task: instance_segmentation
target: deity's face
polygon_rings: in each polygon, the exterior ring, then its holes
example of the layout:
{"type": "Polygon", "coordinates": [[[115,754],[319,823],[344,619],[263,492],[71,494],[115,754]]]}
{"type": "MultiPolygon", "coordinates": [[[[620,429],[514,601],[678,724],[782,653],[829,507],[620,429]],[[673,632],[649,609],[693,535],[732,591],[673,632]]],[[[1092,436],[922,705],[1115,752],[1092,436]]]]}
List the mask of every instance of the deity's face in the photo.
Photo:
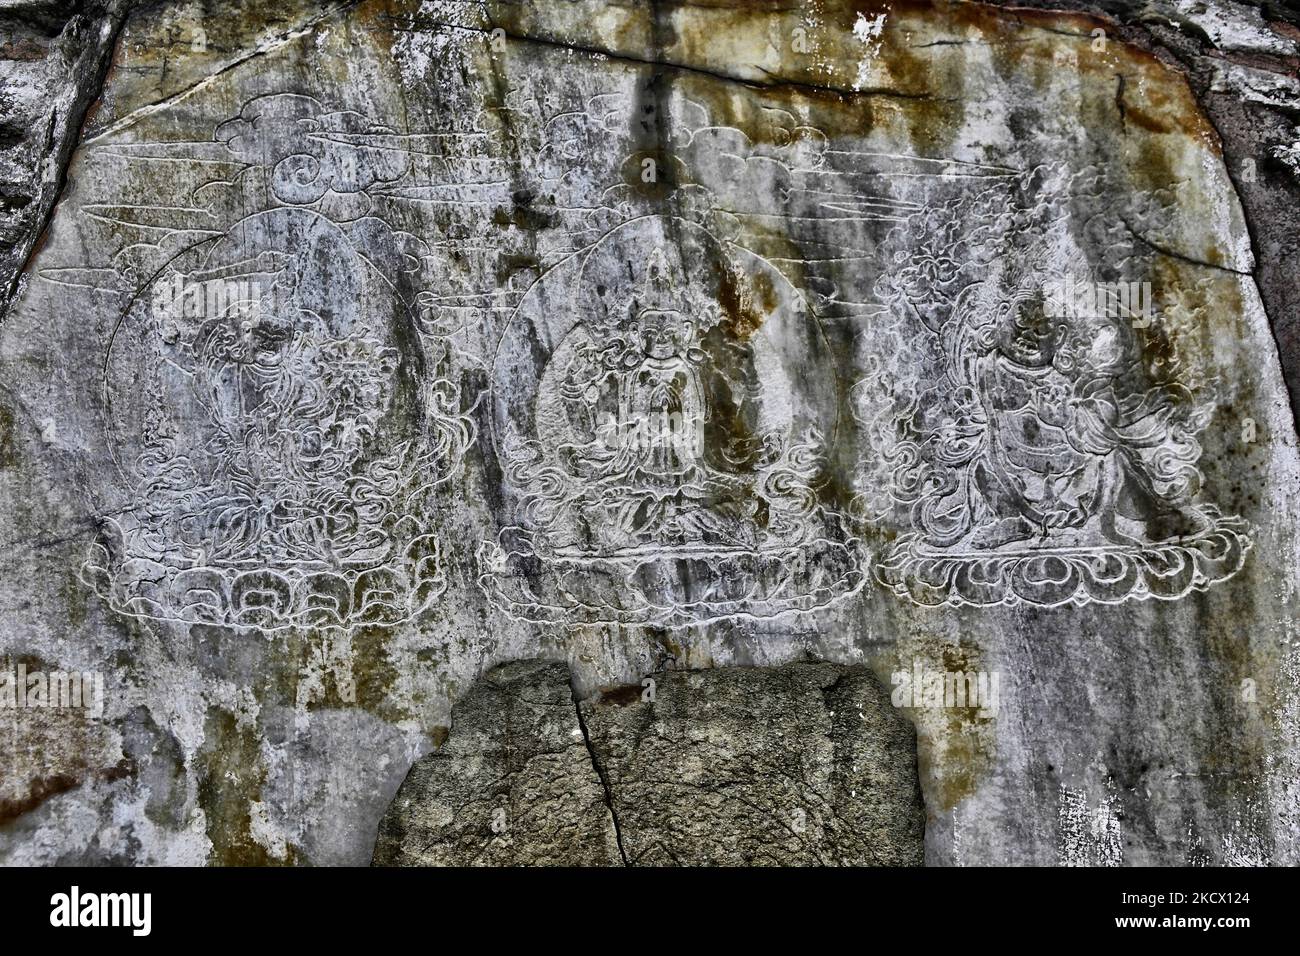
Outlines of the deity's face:
{"type": "Polygon", "coordinates": [[[638,315],[637,322],[640,331],[641,345],[645,356],[656,359],[665,359],[685,354],[690,344],[692,325],[680,312],[671,311],[645,310],[638,315]]]}
{"type": "Polygon", "coordinates": [[[1047,315],[1041,301],[1022,299],[1003,304],[1000,309],[995,346],[1004,356],[1017,364],[1033,368],[1042,368],[1052,364],[1059,346],[1060,324],[1047,315]]]}
{"type": "Polygon", "coordinates": [[[241,303],[202,329],[196,339],[196,352],[209,359],[221,359],[236,365],[264,369],[272,369],[282,365],[292,346],[295,332],[294,323],[273,310],[269,310],[256,303],[241,303]]]}
{"type": "Polygon", "coordinates": [[[286,426],[285,389],[304,375],[313,331],[319,328],[319,317],[302,309],[268,307],[270,303],[242,302],[202,326],[195,337],[193,347],[200,371],[196,384],[211,416],[224,432],[237,435],[267,425],[277,428],[286,426]]]}

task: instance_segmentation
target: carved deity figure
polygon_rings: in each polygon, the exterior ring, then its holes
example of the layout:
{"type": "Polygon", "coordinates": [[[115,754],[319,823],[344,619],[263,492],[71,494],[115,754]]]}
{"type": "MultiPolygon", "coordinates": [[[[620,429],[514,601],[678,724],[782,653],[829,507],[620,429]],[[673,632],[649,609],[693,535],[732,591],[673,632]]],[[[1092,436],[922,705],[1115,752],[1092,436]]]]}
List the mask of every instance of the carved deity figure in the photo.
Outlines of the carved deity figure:
{"type": "Polygon", "coordinates": [[[807,321],[799,294],[757,256],[740,260],[770,288],[769,305],[753,296],[736,254],[695,225],[647,217],[614,230],[593,252],[550,274],[522,304],[495,367],[500,390],[498,433],[509,485],[518,491],[517,524],[508,525],[481,555],[489,570],[479,580],[494,601],[529,620],[683,624],[743,614],[771,615],[835,601],[863,584],[860,555],[814,487],[823,466],[816,430],[806,423],[796,432],[790,384],[772,339],[807,321]],[[569,302],[572,312],[556,315],[555,302],[569,302]]]}
{"type": "Polygon", "coordinates": [[[611,537],[602,528],[614,529],[612,548],[716,546],[752,548],[759,534],[752,520],[760,502],[742,494],[747,482],[724,462],[711,461],[708,427],[713,420],[709,398],[725,391],[728,403],[736,404],[730,377],[719,373],[700,344],[700,328],[714,326],[719,320],[716,304],[691,302],[676,283],[662,249],[650,255],[641,283],[617,312],[623,321],[598,339],[583,329],[560,388],[570,429],[560,453],[567,470],[589,482],[578,511],[596,536],[611,537]]]}
{"type": "Polygon", "coordinates": [[[592,483],[582,515],[592,526],[610,525],[627,539],[615,546],[632,547],[651,541],[660,547],[708,541],[739,546],[753,543],[755,533],[742,519],[756,504],[735,500],[728,492],[740,489],[738,477],[708,462],[706,427],[711,419],[705,379],[710,363],[699,342],[699,326],[717,321],[717,315],[690,316],[691,305],[676,290],[661,251],[651,254],[642,283],[620,310],[627,320],[606,339],[594,340],[585,332],[565,373],[561,392],[571,427],[560,456],[569,472],[592,483]]]}
{"type": "Polygon", "coordinates": [[[688,482],[703,468],[705,401],[698,368],[703,354],[694,346],[694,325],[679,313],[647,310],[638,315],[632,332],[633,348],[626,357],[632,367],[618,379],[619,426],[617,464],[625,468],[634,482],[647,487],[675,486],[688,482]]]}
{"type": "Polygon", "coordinates": [[[364,335],[333,337],[317,314],[269,299],[238,304],[200,326],[192,347],[199,400],[208,413],[211,433],[200,458],[179,456],[151,483],[147,498],[163,519],[174,542],[201,550],[209,560],[237,561],[254,559],[270,548],[295,559],[322,561],[330,565],[383,543],[379,530],[367,526],[362,482],[352,475],[385,407],[383,384],[397,365],[397,353],[364,335]],[[182,471],[190,472],[186,481],[176,481],[182,471]]]}
{"type": "MultiPolygon", "coordinates": [[[[626,349],[615,357],[616,367],[602,375],[602,385],[614,387],[616,414],[606,416],[598,423],[598,442],[586,460],[576,464],[600,480],[615,480],[648,489],[678,487],[699,477],[704,467],[704,430],[707,408],[700,372],[703,354],[696,346],[694,325],[679,313],[647,310],[637,315],[625,340],[626,349]]],[[[583,397],[599,402],[603,396],[589,386],[581,390],[583,397]]]]}
{"type": "Polygon", "coordinates": [[[925,603],[997,603],[1018,598],[1034,603],[1120,601],[1131,595],[1174,597],[1236,572],[1249,545],[1244,523],[1196,500],[1200,484],[1198,435],[1209,412],[1182,383],[1155,376],[1125,315],[1054,315],[1039,281],[1028,273],[1007,292],[992,283],[973,283],[959,295],[937,338],[947,370],[908,417],[903,430],[912,436],[896,451],[895,496],[910,506],[915,531],[901,539],[878,565],[881,581],[925,603]]]}
{"type": "Polygon", "coordinates": [[[126,382],[137,372],[158,400],[138,437],[132,506],[104,524],[84,573],[123,612],[154,618],[263,628],[398,622],[426,606],[444,587],[436,538],[424,522],[424,495],[447,460],[435,439],[460,423],[437,399],[434,383],[417,378],[425,340],[413,338],[414,313],[340,227],[309,211],[284,208],[247,216],[219,239],[174,262],[158,280],[164,294],[139,297],[129,324],[133,340],[119,343],[126,382]],[[236,295],[207,294],[218,286],[240,290],[236,295]],[[298,238],[291,251],[284,251],[286,234],[298,238]]]}
{"type": "Polygon", "coordinates": [[[1067,319],[1047,315],[1040,297],[1024,292],[999,305],[990,318],[957,337],[969,349],[958,364],[960,384],[973,391],[985,438],[971,464],[971,479],[987,518],[978,526],[970,542],[976,548],[994,548],[1017,541],[1066,537],[1078,529],[1088,529],[1107,542],[1132,545],[1193,533],[1207,524],[1189,504],[1199,449],[1188,430],[1189,395],[1177,383],[1144,384],[1133,336],[1124,324],[1105,317],[1067,319]]]}

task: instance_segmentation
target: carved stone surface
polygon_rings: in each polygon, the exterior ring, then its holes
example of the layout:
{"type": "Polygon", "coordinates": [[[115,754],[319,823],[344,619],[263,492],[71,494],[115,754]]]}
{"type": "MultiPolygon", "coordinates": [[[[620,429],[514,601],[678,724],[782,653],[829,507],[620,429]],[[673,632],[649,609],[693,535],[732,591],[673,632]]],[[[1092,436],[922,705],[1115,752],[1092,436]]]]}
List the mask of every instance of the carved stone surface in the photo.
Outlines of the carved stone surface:
{"type": "MultiPolygon", "coordinates": [[[[260,629],[396,624],[429,607],[445,588],[437,540],[424,517],[424,499],[458,464],[473,435],[473,422],[456,412],[457,391],[439,367],[450,346],[431,324],[431,292],[417,288],[402,296],[404,240],[375,218],[333,220],[303,208],[331,193],[351,197],[371,178],[401,176],[404,163],[385,151],[353,145],[389,136],[354,114],[328,114],[310,97],[274,96],[254,101],[214,134],[224,155],[262,159],[243,168],[242,189],[257,179],[281,207],[247,215],[243,192],[229,228],[194,245],[129,248],[119,271],[150,276],[109,340],[103,386],[115,463],[134,489],[134,501],[121,514],[106,518],[83,571],[86,579],[120,614],[260,629]],[[306,140],[288,131],[306,123],[368,130],[312,153],[306,140]],[[302,169],[359,168],[355,180],[301,187],[302,169]],[[131,399],[143,389],[154,399],[142,417],[131,399]]],[[[169,162],[188,163],[190,150],[160,148],[169,162]]],[[[82,273],[52,269],[51,282],[77,282],[82,273]]],[[[141,211],[118,208],[101,214],[129,217],[141,211]]]]}
{"type": "MultiPolygon", "coordinates": [[[[786,671],[793,660],[868,669],[915,731],[928,863],[1295,863],[1300,834],[1299,454],[1284,373],[1299,382],[1286,254],[1300,238],[1292,129],[1255,112],[1289,108],[1300,29],[1248,4],[1111,4],[1118,18],[967,3],[759,5],[258,0],[227,16],[214,3],[90,4],[75,16],[14,14],[0,59],[22,96],[0,104],[15,125],[52,110],[48,133],[13,144],[13,170],[52,161],[55,177],[2,225],[9,288],[0,345],[0,661],[104,676],[102,715],[4,711],[1,858],[8,862],[358,863],[371,859],[378,822],[410,767],[445,737],[455,702],[492,709],[468,689],[500,663],[543,659],[568,666],[578,697],[661,673],[666,736],[634,741],[645,707],[592,711],[590,737],[608,742],[619,817],[678,834],[673,849],[625,838],[625,852],[656,860],[755,859],[787,837],[716,845],[704,825],[665,819],[672,793],[644,763],[662,758],[692,776],[691,724],[727,726],[738,768],[759,752],[745,722],[776,720],[791,741],[821,753],[841,739],[822,670],[786,671]],[[772,700],[712,699],[680,671],[771,667],[772,700]],[[924,692],[930,672],[999,679],[996,707],[947,705],[924,692]]],[[[915,826],[842,798],[835,753],[788,793],[773,783],[745,797],[764,809],[821,792],[831,807],[809,832],[915,826]]],[[[892,765],[908,747],[881,711],[879,739],[892,765]]],[[[700,776],[701,818],[736,819],[700,776]]],[[[473,763],[476,743],[453,736],[441,761],[473,763]]],[[[588,819],[583,854],[608,854],[605,830],[588,819]]],[[[865,860],[865,840],[836,858],[865,860]]],[[[432,845],[468,847],[450,830],[432,845]]]]}
{"type": "Polygon", "coordinates": [[[631,220],[551,271],[529,289],[501,340],[494,366],[495,421],[508,487],[517,493],[521,525],[510,525],[478,555],[485,570],[480,580],[493,603],[514,617],[537,622],[684,625],[741,616],[765,618],[825,606],[857,592],[864,585],[866,560],[842,516],[819,502],[813,485],[823,465],[824,435],[833,432],[838,398],[825,380],[790,378],[782,363],[806,363],[799,347],[825,348],[805,301],[771,263],[737,248],[726,248],[704,228],[681,219],[652,216],[631,220]],[[571,303],[556,315],[555,302],[571,303]]]}

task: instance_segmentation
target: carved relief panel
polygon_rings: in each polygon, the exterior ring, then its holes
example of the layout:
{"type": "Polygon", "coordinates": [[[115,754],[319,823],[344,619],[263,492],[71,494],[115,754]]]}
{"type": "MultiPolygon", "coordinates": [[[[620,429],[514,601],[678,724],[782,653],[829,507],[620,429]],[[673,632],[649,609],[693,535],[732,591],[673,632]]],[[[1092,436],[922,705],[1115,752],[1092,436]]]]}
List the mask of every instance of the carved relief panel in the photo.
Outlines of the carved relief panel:
{"type": "MultiPolygon", "coordinates": [[[[168,228],[154,245],[130,247],[119,254],[128,301],[105,355],[103,390],[109,442],[132,503],[122,512],[106,516],[82,574],[118,612],[182,622],[261,628],[401,623],[430,606],[446,588],[439,542],[424,518],[430,492],[457,465],[473,435],[449,373],[450,352],[419,278],[420,241],[373,217],[368,190],[408,175],[401,138],[353,113],[331,113],[309,98],[282,94],[251,102],[240,117],[218,127],[212,144],[146,144],[133,150],[147,162],[230,168],[233,180],[208,180],[196,190],[189,218],[220,229],[168,228]]],[[[145,207],[117,209],[112,214],[136,223],[145,207]]]]}
{"type": "Polygon", "coordinates": [[[679,625],[736,616],[762,617],[823,607],[858,591],[865,583],[865,558],[842,516],[822,505],[814,488],[826,435],[834,434],[836,401],[829,381],[794,382],[784,369],[791,349],[820,347],[808,305],[783,276],[761,258],[721,243],[701,227],[676,218],[650,217],[630,221],[555,270],[529,290],[504,337],[494,365],[496,435],[517,520],[481,549],[482,583],[494,602],[519,618],[541,622],[679,625]]]}

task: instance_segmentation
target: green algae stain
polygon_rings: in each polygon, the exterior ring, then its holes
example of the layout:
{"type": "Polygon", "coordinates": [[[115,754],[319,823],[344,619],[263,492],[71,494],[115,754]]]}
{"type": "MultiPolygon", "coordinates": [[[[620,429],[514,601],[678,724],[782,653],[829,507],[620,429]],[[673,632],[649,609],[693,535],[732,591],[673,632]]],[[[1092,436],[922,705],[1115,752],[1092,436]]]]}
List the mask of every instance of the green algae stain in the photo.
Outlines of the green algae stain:
{"type": "Polygon", "coordinates": [[[240,726],[233,714],[217,708],[211,708],[205,722],[205,746],[196,760],[198,803],[205,815],[205,829],[212,848],[209,863],[222,866],[260,866],[292,864],[294,855],[291,848],[285,858],[277,858],[255,838],[253,831],[252,806],[260,800],[266,774],[260,751],[259,734],[254,726],[240,726]]]}

